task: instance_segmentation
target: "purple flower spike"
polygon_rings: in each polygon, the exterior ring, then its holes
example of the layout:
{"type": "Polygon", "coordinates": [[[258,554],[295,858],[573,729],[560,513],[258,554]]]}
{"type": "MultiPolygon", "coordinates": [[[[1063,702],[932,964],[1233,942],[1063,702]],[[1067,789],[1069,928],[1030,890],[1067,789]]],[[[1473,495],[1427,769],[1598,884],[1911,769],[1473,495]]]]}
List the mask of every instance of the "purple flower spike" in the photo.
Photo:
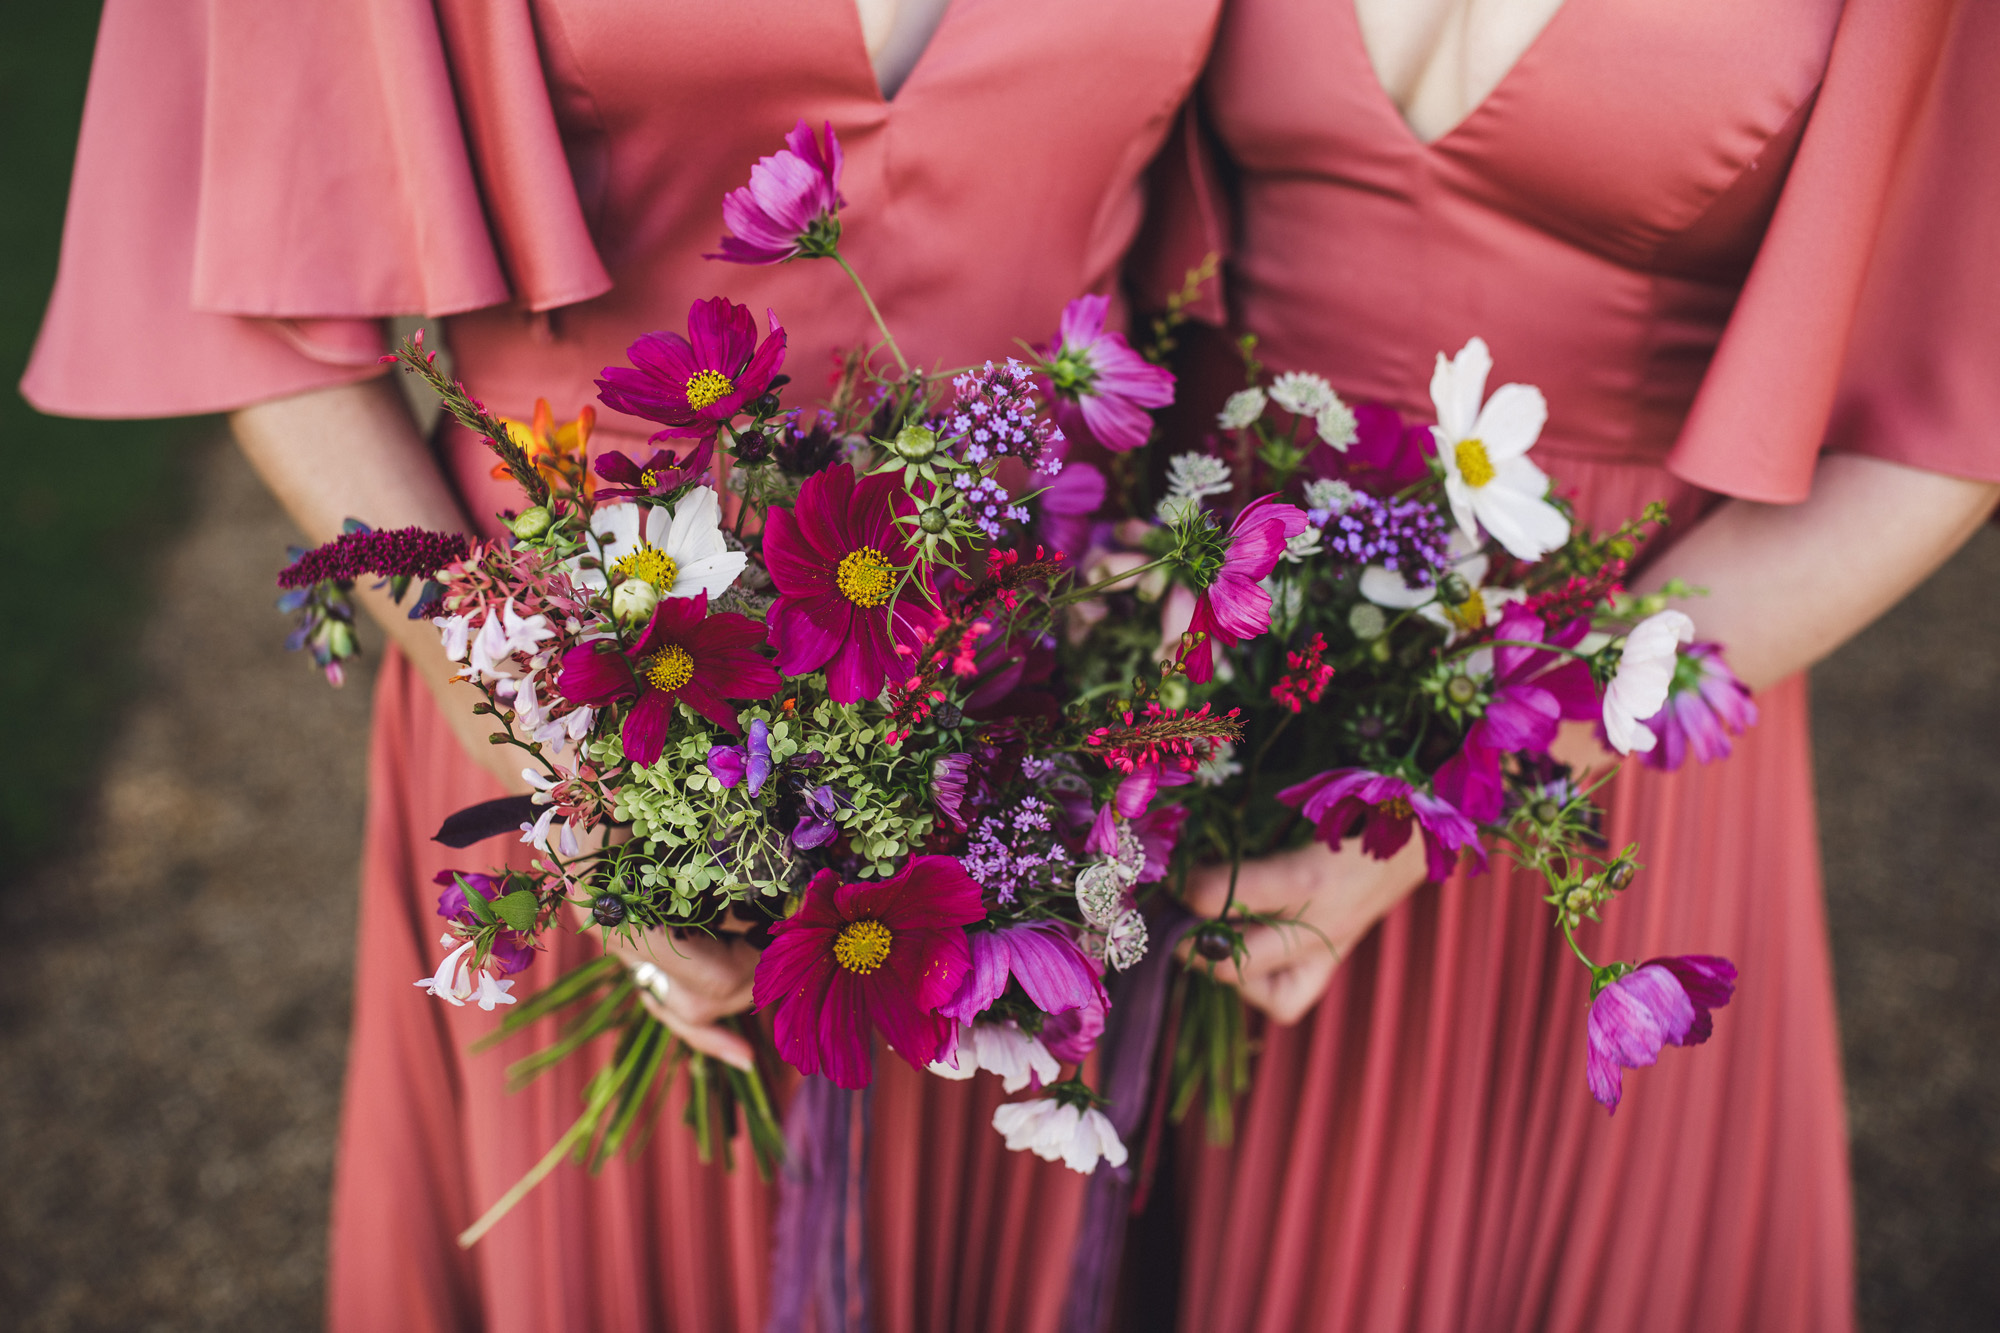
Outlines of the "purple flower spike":
{"type": "Polygon", "coordinates": [[[1666,1044],[1689,1046],[1705,1042],[1712,1033],[1712,1010],[1727,1005],[1732,996],[1738,970],[1726,958],[1697,955],[1655,958],[1606,985],[1592,1002],[1588,1022],[1587,1080],[1593,1096],[1613,1114],[1621,1101],[1623,1069],[1652,1066],[1666,1044]]]}
{"type": "Polygon", "coordinates": [[[1086,433],[1109,451],[1126,452],[1144,446],[1153,425],[1149,410],[1173,403],[1175,379],[1170,371],[1149,362],[1132,349],[1122,333],[1104,330],[1110,298],[1091,294],[1071,301],[1062,314],[1057,341],[1045,351],[1057,422],[1068,434],[1086,433]]]}
{"type": "Polygon", "coordinates": [[[833,254],[840,238],[839,210],[845,202],[838,189],[844,157],[830,122],[826,123],[824,153],[807,121],[801,119],[786,139],[787,149],[763,158],[752,168],[748,184],[724,196],[723,218],[734,235],[721,238],[719,252],[705,257],[746,264],[776,264],[802,257],[823,257],[833,254]]]}

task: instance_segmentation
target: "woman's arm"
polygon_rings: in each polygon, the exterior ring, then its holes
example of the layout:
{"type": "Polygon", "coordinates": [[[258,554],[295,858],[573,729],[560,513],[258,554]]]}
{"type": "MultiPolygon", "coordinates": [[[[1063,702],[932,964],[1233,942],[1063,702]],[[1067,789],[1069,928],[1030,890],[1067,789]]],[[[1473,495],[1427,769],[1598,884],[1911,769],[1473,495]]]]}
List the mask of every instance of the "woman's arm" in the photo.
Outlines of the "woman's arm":
{"type": "MultiPolygon", "coordinates": [[[[1766,688],[1823,658],[1893,605],[1945,561],[1980,526],[2000,496],[2000,485],[1945,476],[1857,455],[1829,455],[1820,462],[1811,496],[1800,505],[1778,506],[1731,499],[1716,508],[1644,573],[1638,587],[1656,590],[1672,577],[1708,591],[1680,606],[1696,621],[1698,637],[1723,643],[1731,667],[1753,688],[1766,688]]],[[[1319,844],[1243,866],[1236,899],[1248,910],[1295,915],[1318,931],[1253,926],[1244,933],[1248,954],[1239,972],[1225,963],[1218,975],[1240,985],[1245,1000],[1281,1022],[1296,1022],[1318,1001],[1353,943],[1424,880],[1424,863],[1415,841],[1389,862],[1367,860],[1352,842],[1336,855],[1319,844]]],[[[1207,915],[1219,913],[1227,896],[1228,868],[1208,867],[1190,876],[1190,906],[1207,915]]],[[[1558,743],[1559,756],[1581,767],[1607,761],[1588,724],[1571,723],[1558,743]]]]}

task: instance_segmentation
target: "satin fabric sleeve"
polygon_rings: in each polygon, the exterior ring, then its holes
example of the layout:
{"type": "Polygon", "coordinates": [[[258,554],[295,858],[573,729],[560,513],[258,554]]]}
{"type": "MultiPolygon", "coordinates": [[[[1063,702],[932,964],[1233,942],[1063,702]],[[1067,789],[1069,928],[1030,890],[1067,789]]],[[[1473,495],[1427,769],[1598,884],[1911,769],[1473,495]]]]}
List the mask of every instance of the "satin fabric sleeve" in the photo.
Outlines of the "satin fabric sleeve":
{"type": "Polygon", "coordinates": [[[511,302],[539,311],[585,299],[611,287],[579,207],[544,82],[528,0],[307,0],[279,5],[241,0],[107,0],[92,65],[56,283],[21,391],[38,409],[62,415],[141,418],[220,411],[377,374],[383,316],[452,314],[511,302]]]}
{"type": "Polygon", "coordinates": [[[1668,466],[1681,478],[1713,491],[1765,502],[1794,503],[1806,498],[1822,450],[1865,454],[1940,473],[2000,482],[2000,248],[1991,243],[1993,220],[2000,212],[2000,92],[1990,76],[2000,65],[2000,7],[1989,0],[1849,0],[1816,107],[1758,258],[1668,466]]]}

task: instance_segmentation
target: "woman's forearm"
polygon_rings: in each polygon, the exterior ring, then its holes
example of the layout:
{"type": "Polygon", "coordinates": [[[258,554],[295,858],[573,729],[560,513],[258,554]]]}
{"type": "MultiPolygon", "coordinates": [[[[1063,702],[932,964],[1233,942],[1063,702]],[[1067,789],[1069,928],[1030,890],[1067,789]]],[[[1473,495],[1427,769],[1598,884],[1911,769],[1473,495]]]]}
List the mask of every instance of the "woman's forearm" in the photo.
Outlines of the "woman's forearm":
{"type": "Polygon", "coordinates": [[[1713,511],[1636,581],[1639,591],[1655,590],[1674,577],[1708,593],[1677,603],[1696,623],[1697,638],[1725,644],[1730,665],[1752,689],[1762,689],[1820,660],[1902,598],[1963,544],[1992,510],[2000,486],[1932,473],[1860,455],[1829,455],[1820,460],[1810,498],[1798,505],[1773,505],[1731,499],[1713,511]]]}
{"type": "MultiPolygon", "coordinates": [[[[433,530],[472,532],[463,508],[417,429],[395,384],[385,377],[360,384],[313,391],[243,409],[231,415],[231,425],[245,456],[311,542],[320,543],[336,537],[347,517],[358,518],[382,529],[414,525],[433,530]]],[[[429,621],[413,620],[384,593],[359,585],[353,593],[430,686],[450,724],[473,757],[514,790],[527,790],[518,778],[518,751],[486,743],[491,723],[470,711],[482,699],[471,686],[451,683],[458,668],[447,658],[429,621]]]]}

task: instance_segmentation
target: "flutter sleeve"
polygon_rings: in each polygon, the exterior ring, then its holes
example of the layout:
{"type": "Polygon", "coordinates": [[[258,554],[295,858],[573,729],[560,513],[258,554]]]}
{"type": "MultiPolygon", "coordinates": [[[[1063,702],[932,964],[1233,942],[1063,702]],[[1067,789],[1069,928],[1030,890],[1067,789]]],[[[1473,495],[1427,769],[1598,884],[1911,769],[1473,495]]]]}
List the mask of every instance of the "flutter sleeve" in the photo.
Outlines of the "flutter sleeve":
{"type": "Polygon", "coordinates": [[[108,0],[101,22],[66,217],[58,277],[21,392],[36,407],[55,414],[107,417],[165,416],[219,411],[377,374],[383,316],[451,314],[511,302],[540,311],[595,296],[611,287],[579,208],[542,72],[526,0],[296,0],[108,0]]]}
{"type": "Polygon", "coordinates": [[[1804,500],[1822,451],[1862,453],[1941,473],[2000,482],[2000,247],[1993,244],[2000,189],[2000,4],[1982,0],[1848,0],[1816,108],[1758,258],[1669,465],[1682,478],[1714,491],[1778,504],[1804,500]]]}

